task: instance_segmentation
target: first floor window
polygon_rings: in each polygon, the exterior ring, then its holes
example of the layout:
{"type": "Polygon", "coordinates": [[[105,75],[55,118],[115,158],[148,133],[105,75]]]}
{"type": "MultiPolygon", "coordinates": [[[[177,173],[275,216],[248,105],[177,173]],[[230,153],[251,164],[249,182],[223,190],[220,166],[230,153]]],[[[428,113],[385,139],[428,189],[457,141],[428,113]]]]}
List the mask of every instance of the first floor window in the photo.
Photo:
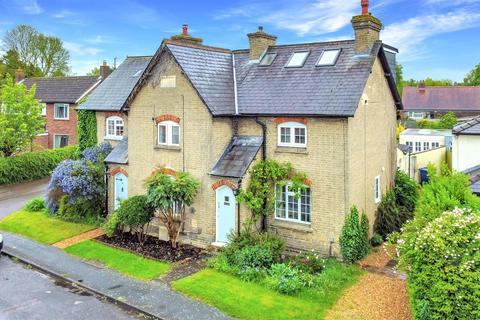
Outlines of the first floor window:
{"type": "Polygon", "coordinates": [[[69,118],[69,104],[57,103],[55,103],[54,106],[54,118],[57,119],[64,120],[68,120],[69,118]]]}
{"type": "Polygon", "coordinates": [[[282,123],[282,124],[278,126],[278,145],[281,146],[302,147],[306,147],[307,141],[307,129],[305,125],[301,123],[293,122],[282,123]]]}
{"type": "Polygon", "coordinates": [[[380,176],[376,176],[375,178],[374,187],[375,203],[379,203],[381,199],[381,187],[380,176]]]}
{"type": "Polygon", "coordinates": [[[180,143],[180,127],[177,122],[169,121],[163,121],[158,124],[158,144],[163,145],[173,145],[178,146],[180,143]]]}
{"type": "Polygon", "coordinates": [[[421,148],[422,148],[421,146],[421,142],[415,142],[415,152],[418,152],[422,150],[421,148]]]}
{"type": "Polygon", "coordinates": [[[423,150],[429,150],[430,148],[430,143],[428,142],[424,142],[423,145],[423,150]]]}
{"type": "Polygon", "coordinates": [[[107,124],[106,122],[107,128],[107,137],[119,138],[123,136],[124,130],[124,122],[122,118],[115,116],[107,118],[107,124]]]}
{"type": "Polygon", "coordinates": [[[46,116],[47,114],[47,107],[46,103],[40,103],[41,109],[41,114],[42,116],[46,116]]]}
{"type": "Polygon", "coordinates": [[[67,135],[55,135],[54,138],[54,148],[62,148],[68,145],[69,140],[69,136],[67,135]]]}
{"type": "Polygon", "coordinates": [[[290,221],[310,223],[311,221],[311,191],[308,187],[297,197],[295,197],[295,193],[290,189],[290,185],[285,185],[281,186],[279,184],[276,188],[276,205],[275,216],[276,218],[290,221]]]}
{"type": "Polygon", "coordinates": [[[439,146],[439,142],[432,142],[432,148],[438,148],[439,146]]]}

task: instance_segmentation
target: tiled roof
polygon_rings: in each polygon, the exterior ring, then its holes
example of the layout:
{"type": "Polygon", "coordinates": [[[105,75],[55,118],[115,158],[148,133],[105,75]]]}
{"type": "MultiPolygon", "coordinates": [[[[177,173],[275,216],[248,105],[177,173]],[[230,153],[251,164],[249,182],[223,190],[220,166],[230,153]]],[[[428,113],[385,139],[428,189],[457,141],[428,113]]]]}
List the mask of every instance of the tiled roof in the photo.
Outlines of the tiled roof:
{"type": "Polygon", "coordinates": [[[376,42],[369,54],[357,54],[354,50],[354,41],[338,41],[334,42],[271,46],[267,51],[278,54],[270,66],[261,66],[249,60],[248,50],[239,50],[231,52],[227,50],[201,46],[167,43],[167,47],[178,62],[213,115],[231,115],[235,113],[235,104],[232,55],[234,54],[238,97],[238,109],[240,114],[247,115],[304,115],[327,116],[353,116],[356,110],[376,57],[380,57],[381,61],[384,66],[392,93],[401,108],[401,103],[381,42],[376,42]],[[315,66],[322,52],[329,49],[342,49],[337,62],[334,66],[315,66]],[[310,53],[303,67],[299,68],[284,68],[293,53],[300,50],[308,50],[310,53]]]}
{"type": "Polygon", "coordinates": [[[400,133],[401,136],[418,136],[416,135],[425,136],[452,136],[452,130],[448,129],[432,129],[412,128],[408,128],[400,133]]]}
{"type": "Polygon", "coordinates": [[[93,89],[95,85],[99,83],[101,79],[97,76],[75,76],[73,77],[55,77],[33,78],[25,79],[22,83],[26,85],[29,89],[34,83],[36,86],[36,92],[35,97],[45,103],[53,103],[57,102],[70,103],[76,103],[78,99],[79,99],[93,89]]]}
{"type": "Polygon", "coordinates": [[[476,111],[480,113],[480,86],[476,87],[460,86],[438,87],[427,87],[424,90],[417,87],[404,87],[402,100],[403,102],[405,111],[476,111]]]}
{"type": "Polygon", "coordinates": [[[399,150],[401,150],[404,154],[408,153],[412,151],[410,146],[403,144],[398,144],[397,146],[399,150]]]}
{"type": "Polygon", "coordinates": [[[106,164],[107,163],[126,164],[128,163],[128,137],[125,136],[120,142],[108,155],[105,159],[106,164]]]}
{"type": "Polygon", "coordinates": [[[263,142],[263,137],[241,136],[234,136],[220,158],[215,165],[210,174],[215,176],[232,177],[239,178],[244,176],[248,168],[258,152],[263,142]]]}
{"type": "Polygon", "coordinates": [[[458,125],[453,128],[453,133],[455,134],[476,135],[480,135],[480,116],[475,118],[471,120],[458,125]]]}
{"type": "Polygon", "coordinates": [[[227,50],[221,50],[209,47],[186,46],[170,43],[166,45],[186,74],[213,115],[233,114],[235,110],[232,59],[231,53],[227,50]]]}
{"type": "Polygon", "coordinates": [[[142,56],[140,57],[127,57],[125,61],[122,63],[90,94],[86,102],[77,108],[79,109],[109,111],[120,111],[126,102],[133,89],[141,77],[152,57],[150,56],[142,56]]]}

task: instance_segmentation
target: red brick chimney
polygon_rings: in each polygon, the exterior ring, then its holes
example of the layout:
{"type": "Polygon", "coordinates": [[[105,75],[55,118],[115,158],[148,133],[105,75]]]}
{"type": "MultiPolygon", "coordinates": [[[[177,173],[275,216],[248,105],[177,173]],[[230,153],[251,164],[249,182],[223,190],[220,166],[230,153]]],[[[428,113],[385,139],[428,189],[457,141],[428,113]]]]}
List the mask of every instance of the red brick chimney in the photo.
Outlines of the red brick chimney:
{"type": "Polygon", "coordinates": [[[15,82],[18,83],[25,79],[25,74],[23,70],[21,69],[17,69],[15,72],[15,82]]]}
{"type": "Polygon", "coordinates": [[[183,24],[182,27],[182,35],[187,36],[188,36],[188,26],[187,24],[183,24]]]}
{"type": "Polygon", "coordinates": [[[104,60],[102,65],[100,67],[100,75],[102,79],[103,80],[107,78],[110,73],[110,68],[105,60],[104,60]]]}
{"type": "Polygon", "coordinates": [[[173,41],[177,42],[181,42],[189,44],[197,45],[201,45],[203,43],[203,39],[195,37],[192,37],[188,32],[188,27],[187,23],[182,25],[182,30],[181,34],[172,36],[170,39],[173,41]]]}
{"type": "Polygon", "coordinates": [[[424,80],[420,80],[418,86],[420,93],[424,93],[426,90],[426,85],[424,80]]]}

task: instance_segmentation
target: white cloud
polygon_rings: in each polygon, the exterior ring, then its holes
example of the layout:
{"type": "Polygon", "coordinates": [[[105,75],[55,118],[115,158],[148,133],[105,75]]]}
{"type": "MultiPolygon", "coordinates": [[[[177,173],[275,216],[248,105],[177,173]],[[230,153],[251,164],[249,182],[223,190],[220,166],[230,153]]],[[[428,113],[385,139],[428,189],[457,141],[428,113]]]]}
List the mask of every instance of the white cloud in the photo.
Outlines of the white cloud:
{"type": "Polygon", "coordinates": [[[64,9],[51,15],[53,18],[62,19],[70,17],[73,15],[73,12],[67,9],[64,9]]]}
{"type": "Polygon", "coordinates": [[[95,56],[104,50],[100,49],[101,48],[88,47],[82,44],[74,42],[65,41],[64,43],[64,47],[69,51],[74,54],[80,56],[95,56]]]}
{"type": "Polygon", "coordinates": [[[401,56],[404,61],[417,59],[425,54],[425,48],[423,45],[424,41],[431,37],[445,33],[458,31],[480,26],[480,12],[468,11],[462,9],[442,14],[436,14],[414,17],[402,22],[394,23],[385,27],[381,37],[384,42],[397,47],[400,51],[401,56]]]}
{"type": "Polygon", "coordinates": [[[455,5],[459,5],[470,4],[479,3],[479,0],[425,0],[425,3],[428,4],[438,4],[455,5]]]}
{"type": "Polygon", "coordinates": [[[36,0],[15,0],[15,3],[24,13],[32,15],[36,15],[40,14],[44,11],[43,10],[40,6],[36,0]]]}
{"type": "Polygon", "coordinates": [[[85,75],[88,73],[93,69],[100,66],[101,62],[100,60],[90,60],[72,59],[71,62],[71,75],[85,75]]]}
{"type": "Polygon", "coordinates": [[[93,44],[101,44],[106,42],[106,38],[100,35],[97,35],[97,36],[90,38],[85,39],[85,42],[93,44]]]}

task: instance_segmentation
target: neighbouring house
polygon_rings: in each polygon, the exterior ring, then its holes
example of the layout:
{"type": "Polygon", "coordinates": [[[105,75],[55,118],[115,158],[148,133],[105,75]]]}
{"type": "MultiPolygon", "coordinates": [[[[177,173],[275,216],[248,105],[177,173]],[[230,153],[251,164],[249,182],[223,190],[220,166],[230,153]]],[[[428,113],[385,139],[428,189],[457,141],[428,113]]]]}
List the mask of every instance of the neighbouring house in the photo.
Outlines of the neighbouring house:
{"type": "Polygon", "coordinates": [[[441,147],[445,147],[450,151],[452,147],[452,130],[444,129],[424,129],[410,128],[401,132],[399,136],[399,144],[410,146],[412,153],[424,151],[441,147]]]}
{"type": "Polygon", "coordinates": [[[45,118],[45,131],[37,136],[34,143],[44,148],[58,148],[77,143],[77,115],[75,109],[78,103],[100,84],[102,80],[108,76],[108,66],[105,64],[100,67],[101,72],[101,76],[76,76],[54,77],[35,77],[23,79],[21,72],[17,72],[16,77],[17,82],[25,84],[29,89],[32,85],[36,85],[36,93],[35,97],[42,103],[42,114],[45,118]]]}
{"type": "MultiPolygon", "coordinates": [[[[125,121],[128,116],[128,140],[124,138],[107,158],[109,177],[108,185],[109,211],[117,207],[119,198],[145,193],[144,180],[160,168],[174,177],[176,172],[187,171],[201,182],[200,190],[192,206],[188,208],[186,221],[181,237],[182,241],[202,246],[226,242],[228,233],[240,230],[241,225],[250,215],[249,208],[237,203],[235,196],[239,187],[249,185],[251,166],[263,159],[291,162],[294,168],[307,174],[306,191],[297,198],[285,187],[278,187],[275,213],[267,219],[267,227],[283,235],[291,249],[314,249],[326,255],[340,255],[338,239],[347,214],[353,205],[366,212],[372,227],[375,212],[383,194],[393,185],[396,166],[396,114],[402,106],[393,75],[394,65],[388,65],[394,50],[387,52],[379,38],[382,23],[368,12],[368,8],[364,3],[362,14],[352,18],[355,40],[277,45],[275,36],[266,33],[261,27],[255,32],[248,34],[249,49],[233,50],[202,45],[204,40],[190,36],[185,24],[181,34],[163,41],[153,57],[145,57],[145,64],[138,72],[115,76],[123,64],[95,91],[81,108],[97,112],[97,122],[100,142],[107,136],[108,118],[117,115],[125,121]],[[113,111],[109,108],[118,92],[116,87],[128,79],[128,83],[113,111]],[[97,91],[108,100],[97,99],[97,91]]],[[[167,238],[165,228],[155,219],[148,232],[161,238],[167,238]]]]}
{"type": "Polygon", "coordinates": [[[419,151],[412,151],[412,147],[400,143],[397,148],[397,168],[405,173],[417,182],[424,182],[427,178],[427,168],[429,164],[431,164],[438,168],[444,163],[449,163],[449,153],[446,147],[442,146],[419,151]]]}
{"type": "Polygon", "coordinates": [[[453,128],[453,140],[452,163],[452,168],[457,171],[462,171],[469,170],[480,165],[480,116],[458,125],[453,128]]]}
{"type": "Polygon", "coordinates": [[[411,118],[416,120],[425,119],[437,119],[449,112],[453,112],[461,119],[468,119],[480,115],[480,86],[450,86],[428,87],[422,80],[418,87],[404,87],[402,97],[404,107],[403,112],[403,118],[411,118]]]}

